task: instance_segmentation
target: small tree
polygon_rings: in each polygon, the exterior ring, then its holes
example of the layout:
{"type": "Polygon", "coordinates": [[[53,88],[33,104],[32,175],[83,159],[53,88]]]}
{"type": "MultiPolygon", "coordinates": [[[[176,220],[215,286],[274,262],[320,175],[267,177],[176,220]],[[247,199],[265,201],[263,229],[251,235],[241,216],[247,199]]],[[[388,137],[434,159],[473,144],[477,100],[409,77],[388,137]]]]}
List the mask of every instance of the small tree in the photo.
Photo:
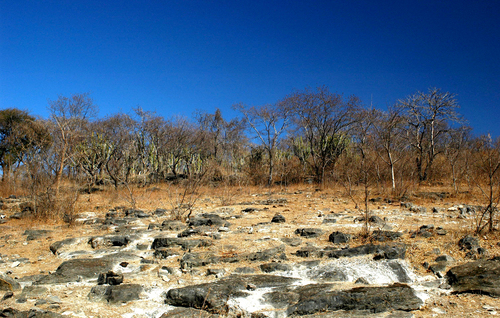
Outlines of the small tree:
{"type": "Polygon", "coordinates": [[[258,107],[248,107],[242,104],[233,105],[233,108],[237,109],[244,115],[249,126],[265,150],[267,155],[268,167],[268,176],[267,185],[270,186],[273,184],[273,180],[275,165],[275,159],[276,151],[281,140],[282,135],[286,130],[289,124],[289,116],[290,110],[286,108],[279,108],[277,104],[273,105],[270,104],[258,107]]]}
{"type": "Polygon", "coordinates": [[[494,227],[494,219],[500,199],[500,137],[495,140],[492,139],[490,135],[483,136],[476,141],[475,150],[476,158],[474,163],[475,173],[474,180],[486,205],[479,214],[476,225],[476,233],[480,233],[487,227],[489,232],[492,232],[494,227]]]}
{"type": "Polygon", "coordinates": [[[74,154],[73,147],[82,140],[85,134],[85,127],[90,119],[97,115],[97,107],[87,92],[82,94],[74,94],[69,97],[59,96],[57,100],[53,101],[49,101],[48,109],[50,113],[50,119],[54,125],[54,147],[56,147],[56,154],[57,165],[55,168],[55,177],[54,186],[56,195],[58,194],[64,169],[68,164],[74,154]]]}
{"type": "Polygon", "coordinates": [[[319,87],[315,92],[307,89],[301,92],[295,92],[285,98],[280,104],[283,109],[287,109],[292,114],[294,114],[293,121],[295,127],[297,137],[301,136],[309,158],[305,161],[311,169],[315,176],[317,183],[323,185],[327,168],[333,169],[338,158],[345,149],[345,143],[343,139],[346,135],[348,129],[356,120],[354,115],[356,111],[360,106],[360,100],[354,96],[344,99],[342,95],[332,93],[325,87],[319,87]]]}
{"type": "Polygon", "coordinates": [[[447,92],[443,92],[439,89],[435,88],[430,88],[428,93],[418,92],[409,96],[403,100],[399,100],[398,109],[399,107],[405,116],[406,126],[406,138],[408,143],[414,150],[417,173],[420,181],[427,181],[432,171],[433,164],[437,156],[443,151],[444,147],[440,147],[441,142],[449,128],[451,123],[460,121],[460,117],[457,111],[459,106],[454,94],[447,92]]]}

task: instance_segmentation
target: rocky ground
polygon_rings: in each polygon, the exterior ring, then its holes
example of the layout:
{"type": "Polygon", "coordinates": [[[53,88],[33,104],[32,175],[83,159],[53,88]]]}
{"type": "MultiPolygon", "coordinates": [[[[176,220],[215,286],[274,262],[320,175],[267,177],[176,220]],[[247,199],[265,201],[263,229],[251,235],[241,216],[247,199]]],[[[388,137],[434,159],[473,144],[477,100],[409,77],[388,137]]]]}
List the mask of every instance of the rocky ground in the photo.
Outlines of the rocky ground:
{"type": "Polygon", "coordinates": [[[22,198],[3,198],[0,225],[0,317],[316,317],[488,317],[500,311],[500,249],[498,233],[478,237],[470,236],[478,208],[442,192],[422,192],[402,202],[380,197],[371,198],[369,219],[370,237],[363,236],[364,215],[338,192],[328,189],[321,191],[306,186],[270,193],[265,189],[240,189],[224,201],[216,188],[199,195],[195,210],[186,222],[174,221],[167,204],[161,201],[162,191],[144,196],[137,209],[111,205],[115,202],[96,199],[80,213],[72,227],[62,223],[40,222],[21,217],[22,198]]]}

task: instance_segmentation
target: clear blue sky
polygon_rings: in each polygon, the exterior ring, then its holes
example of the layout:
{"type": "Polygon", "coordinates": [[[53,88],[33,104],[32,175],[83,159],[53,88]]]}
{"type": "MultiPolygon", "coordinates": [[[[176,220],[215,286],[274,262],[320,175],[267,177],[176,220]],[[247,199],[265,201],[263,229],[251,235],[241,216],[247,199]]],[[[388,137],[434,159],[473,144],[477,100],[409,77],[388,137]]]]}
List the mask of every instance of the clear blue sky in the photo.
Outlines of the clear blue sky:
{"type": "Polygon", "coordinates": [[[130,112],[136,105],[167,117],[175,114],[190,117],[196,109],[212,112],[219,107],[227,118],[234,116],[231,105],[240,102],[251,105],[273,103],[296,89],[326,85],[333,92],[358,95],[364,103],[382,109],[417,91],[435,87],[457,94],[461,110],[477,134],[490,132],[497,137],[500,133],[500,0],[405,1],[351,0],[307,1],[247,1],[239,0],[219,1],[199,0],[127,1],[79,0],[44,1],[0,0],[0,108],[16,107],[47,118],[47,99],[54,100],[60,95],[89,92],[100,109],[99,117],[120,112],[130,112]]]}

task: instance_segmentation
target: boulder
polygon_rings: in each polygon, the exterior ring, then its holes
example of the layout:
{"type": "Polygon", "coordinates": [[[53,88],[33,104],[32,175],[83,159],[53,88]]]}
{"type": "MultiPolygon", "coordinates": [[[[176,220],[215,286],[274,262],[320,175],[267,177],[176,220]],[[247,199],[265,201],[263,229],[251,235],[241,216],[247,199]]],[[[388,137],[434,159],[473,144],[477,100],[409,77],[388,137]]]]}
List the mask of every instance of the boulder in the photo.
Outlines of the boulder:
{"type": "Polygon", "coordinates": [[[16,291],[21,289],[21,285],[16,281],[10,277],[9,276],[0,274],[0,291],[16,291]]]}
{"type": "Polygon", "coordinates": [[[106,284],[111,285],[119,285],[119,284],[123,283],[123,278],[124,280],[123,274],[118,274],[112,271],[107,271],[109,272],[99,274],[97,283],[100,285],[106,284]]]}
{"type": "Polygon", "coordinates": [[[331,233],[329,236],[329,241],[333,243],[334,244],[347,243],[351,240],[352,236],[351,234],[347,234],[338,231],[331,233]]]}
{"type": "Polygon", "coordinates": [[[448,282],[456,293],[479,293],[499,297],[500,295],[500,261],[490,260],[479,260],[454,267],[448,270],[446,277],[448,282]]]}
{"type": "Polygon", "coordinates": [[[285,217],[280,214],[275,214],[277,215],[274,215],[271,221],[271,223],[284,223],[286,222],[285,217]]]}
{"type": "Polygon", "coordinates": [[[74,238],[69,238],[64,240],[55,242],[49,246],[50,250],[54,255],[56,255],[60,254],[61,249],[62,249],[69,246],[74,245],[80,242],[80,239],[74,238]]]}
{"type": "Polygon", "coordinates": [[[113,285],[109,286],[103,285],[94,286],[91,290],[88,296],[89,300],[94,301],[106,301],[112,304],[117,304],[126,303],[131,301],[140,299],[140,296],[143,291],[143,286],[136,284],[123,284],[121,285],[113,285]]]}
{"type": "Polygon", "coordinates": [[[261,264],[260,267],[261,271],[267,273],[269,273],[277,271],[290,271],[294,268],[291,265],[287,264],[273,262],[271,263],[261,264]]]}

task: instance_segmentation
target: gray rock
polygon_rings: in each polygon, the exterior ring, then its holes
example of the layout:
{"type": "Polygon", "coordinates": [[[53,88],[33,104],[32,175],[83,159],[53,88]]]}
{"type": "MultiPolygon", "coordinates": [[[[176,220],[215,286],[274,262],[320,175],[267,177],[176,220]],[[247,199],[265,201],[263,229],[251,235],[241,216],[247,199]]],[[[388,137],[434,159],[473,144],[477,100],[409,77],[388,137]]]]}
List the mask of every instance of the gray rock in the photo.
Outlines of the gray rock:
{"type": "Polygon", "coordinates": [[[274,215],[271,221],[271,223],[284,223],[286,222],[285,217],[280,214],[275,214],[277,215],[274,215]]]}
{"type": "Polygon", "coordinates": [[[480,261],[471,262],[458,266],[452,268],[445,274],[448,282],[456,293],[479,293],[499,297],[500,295],[500,261],[488,260],[478,260],[480,261]]]}
{"type": "Polygon", "coordinates": [[[60,250],[64,247],[70,246],[75,244],[79,242],[79,239],[73,238],[69,238],[61,241],[58,241],[50,245],[50,250],[54,255],[58,255],[60,250]]]}
{"type": "Polygon", "coordinates": [[[16,281],[10,277],[9,276],[0,274],[0,291],[16,291],[21,290],[21,285],[16,281]]]}
{"type": "Polygon", "coordinates": [[[309,315],[324,311],[330,312],[331,311],[345,310],[349,311],[354,310],[365,310],[372,313],[385,312],[393,309],[407,311],[418,310],[423,303],[409,286],[402,284],[395,284],[385,287],[360,287],[344,291],[331,291],[315,293],[304,297],[303,295],[298,303],[288,308],[287,315],[309,315]]]}
{"type": "Polygon", "coordinates": [[[108,284],[109,285],[118,285],[122,283],[123,283],[124,278],[123,274],[118,274],[112,271],[109,271],[105,273],[100,273],[97,281],[98,285],[108,284]]]}
{"type": "Polygon", "coordinates": [[[197,308],[204,308],[210,312],[216,313],[224,309],[227,305],[227,301],[232,297],[244,297],[248,296],[247,288],[250,284],[255,285],[255,288],[284,288],[296,282],[297,278],[292,278],[279,276],[265,275],[240,276],[233,275],[214,282],[210,283],[171,289],[167,292],[165,302],[170,305],[177,306],[197,308]]]}
{"type": "Polygon", "coordinates": [[[302,240],[300,238],[294,237],[296,238],[281,238],[280,240],[284,243],[288,245],[293,247],[298,246],[302,243],[302,240]]]}
{"type": "Polygon", "coordinates": [[[171,311],[165,313],[159,318],[185,318],[189,317],[210,318],[216,318],[220,316],[217,314],[211,314],[204,310],[202,310],[191,308],[184,308],[180,307],[182,308],[176,308],[171,311]]]}
{"type": "Polygon", "coordinates": [[[293,267],[292,266],[288,264],[278,263],[272,262],[274,263],[268,263],[259,265],[262,272],[269,273],[277,271],[291,271],[293,267]]]}
{"type": "Polygon", "coordinates": [[[448,264],[454,263],[455,261],[456,260],[452,257],[448,255],[440,255],[442,256],[438,256],[435,260],[435,262],[442,262],[448,264]]]}
{"type": "Polygon", "coordinates": [[[126,303],[131,301],[140,299],[140,296],[143,291],[142,286],[137,284],[122,284],[120,285],[111,285],[113,286],[102,285],[94,286],[91,290],[88,296],[89,300],[94,301],[106,301],[112,304],[117,304],[126,303]]]}
{"type": "Polygon", "coordinates": [[[378,230],[374,230],[371,235],[371,237],[375,240],[380,242],[391,241],[395,240],[401,237],[403,233],[399,232],[387,231],[378,230]]]}
{"type": "Polygon", "coordinates": [[[197,239],[189,240],[182,238],[161,237],[155,238],[151,246],[151,249],[156,249],[164,247],[174,247],[178,246],[182,247],[182,249],[186,250],[195,248],[200,247],[207,247],[213,245],[212,240],[206,239],[197,239]]]}
{"type": "Polygon", "coordinates": [[[31,230],[27,230],[22,234],[27,236],[27,240],[29,241],[32,240],[36,240],[47,236],[47,235],[52,232],[49,230],[33,229],[29,229],[31,230]]]}
{"type": "Polygon", "coordinates": [[[302,228],[296,230],[295,233],[303,237],[309,238],[313,238],[321,236],[324,232],[323,230],[316,228],[302,228]]]}
{"type": "Polygon", "coordinates": [[[338,231],[331,233],[329,236],[329,241],[333,243],[334,244],[347,243],[351,240],[352,236],[351,234],[347,234],[338,231]]]}
{"type": "Polygon", "coordinates": [[[366,245],[358,246],[358,247],[336,250],[330,251],[326,253],[328,257],[333,258],[348,257],[352,257],[373,254],[375,259],[404,259],[406,252],[406,247],[404,244],[378,245],[368,244],[366,245]]]}

